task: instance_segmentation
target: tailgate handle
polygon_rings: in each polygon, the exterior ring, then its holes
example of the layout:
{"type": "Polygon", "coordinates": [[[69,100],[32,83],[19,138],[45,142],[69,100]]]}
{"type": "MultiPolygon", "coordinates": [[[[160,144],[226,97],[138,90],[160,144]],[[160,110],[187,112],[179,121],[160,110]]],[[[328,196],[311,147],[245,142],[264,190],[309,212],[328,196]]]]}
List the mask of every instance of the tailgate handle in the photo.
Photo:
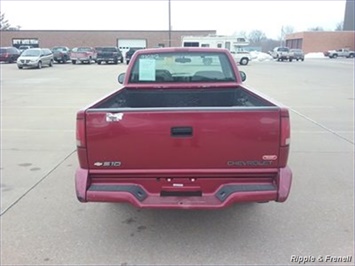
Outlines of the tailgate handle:
{"type": "Polygon", "coordinates": [[[172,127],[171,130],[171,136],[176,137],[181,137],[192,136],[193,132],[193,128],[191,127],[172,127]]]}

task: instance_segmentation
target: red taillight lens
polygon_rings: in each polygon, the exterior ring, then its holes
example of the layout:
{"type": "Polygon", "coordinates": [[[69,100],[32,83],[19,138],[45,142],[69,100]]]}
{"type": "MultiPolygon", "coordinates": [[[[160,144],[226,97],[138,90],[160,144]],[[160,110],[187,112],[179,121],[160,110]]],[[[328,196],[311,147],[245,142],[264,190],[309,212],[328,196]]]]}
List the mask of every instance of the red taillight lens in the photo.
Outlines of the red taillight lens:
{"type": "Polygon", "coordinates": [[[286,117],[281,117],[281,146],[289,146],[290,144],[290,120],[288,116],[286,117]]]}
{"type": "Polygon", "coordinates": [[[77,115],[76,128],[76,143],[77,147],[86,147],[86,138],[85,121],[84,117],[79,114],[77,115]]]}

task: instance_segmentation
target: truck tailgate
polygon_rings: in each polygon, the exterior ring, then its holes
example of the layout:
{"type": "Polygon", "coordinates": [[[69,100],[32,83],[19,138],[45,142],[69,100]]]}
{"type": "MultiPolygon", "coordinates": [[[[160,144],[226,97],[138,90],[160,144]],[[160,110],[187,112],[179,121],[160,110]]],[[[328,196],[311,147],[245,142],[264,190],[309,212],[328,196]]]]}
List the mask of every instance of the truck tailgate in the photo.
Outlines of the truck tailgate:
{"type": "Polygon", "coordinates": [[[267,107],[263,108],[242,108],[206,110],[181,110],[177,111],[167,110],[140,110],[128,111],[86,110],[86,140],[89,169],[133,169],[137,170],[152,169],[178,169],[257,168],[277,167],[278,163],[280,140],[280,110],[276,107],[267,107]]]}

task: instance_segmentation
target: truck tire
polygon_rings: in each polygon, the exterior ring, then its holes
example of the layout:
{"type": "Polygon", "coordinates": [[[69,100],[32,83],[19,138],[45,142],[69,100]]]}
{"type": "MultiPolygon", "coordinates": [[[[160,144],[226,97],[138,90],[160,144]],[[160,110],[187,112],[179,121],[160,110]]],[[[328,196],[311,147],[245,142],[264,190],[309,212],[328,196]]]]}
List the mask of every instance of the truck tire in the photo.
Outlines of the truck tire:
{"type": "Polygon", "coordinates": [[[99,64],[100,66],[101,62],[100,59],[99,61],[98,59],[97,64],[99,64]]]}
{"type": "Polygon", "coordinates": [[[333,54],[332,57],[333,58],[335,59],[339,56],[337,54],[333,54]]]}
{"type": "Polygon", "coordinates": [[[354,58],[354,54],[352,52],[350,55],[349,53],[349,58],[354,58]]]}
{"type": "Polygon", "coordinates": [[[76,64],[76,60],[72,60],[72,64],[76,64]]]}
{"type": "Polygon", "coordinates": [[[247,58],[242,58],[240,61],[240,65],[247,65],[249,63],[249,59],[247,58]]]}

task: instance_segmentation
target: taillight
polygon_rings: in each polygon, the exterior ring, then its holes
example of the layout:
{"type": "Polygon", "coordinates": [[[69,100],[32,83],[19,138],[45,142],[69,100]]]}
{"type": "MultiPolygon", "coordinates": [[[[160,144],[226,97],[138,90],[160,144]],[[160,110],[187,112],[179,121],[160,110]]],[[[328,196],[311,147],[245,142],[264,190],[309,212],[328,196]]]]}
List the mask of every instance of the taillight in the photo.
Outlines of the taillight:
{"type": "Polygon", "coordinates": [[[86,147],[86,139],[85,120],[85,114],[84,112],[80,112],[77,114],[76,127],[76,143],[77,147],[86,147]]]}
{"type": "Polygon", "coordinates": [[[288,116],[286,117],[281,117],[281,146],[289,146],[290,144],[290,120],[288,116]]]}
{"type": "Polygon", "coordinates": [[[288,111],[286,108],[282,108],[284,109],[281,109],[281,123],[280,128],[281,132],[280,137],[279,161],[279,167],[283,168],[286,167],[288,159],[290,147],[290,137],[291,132],[290,127],[290,120],[288,111]]]}

